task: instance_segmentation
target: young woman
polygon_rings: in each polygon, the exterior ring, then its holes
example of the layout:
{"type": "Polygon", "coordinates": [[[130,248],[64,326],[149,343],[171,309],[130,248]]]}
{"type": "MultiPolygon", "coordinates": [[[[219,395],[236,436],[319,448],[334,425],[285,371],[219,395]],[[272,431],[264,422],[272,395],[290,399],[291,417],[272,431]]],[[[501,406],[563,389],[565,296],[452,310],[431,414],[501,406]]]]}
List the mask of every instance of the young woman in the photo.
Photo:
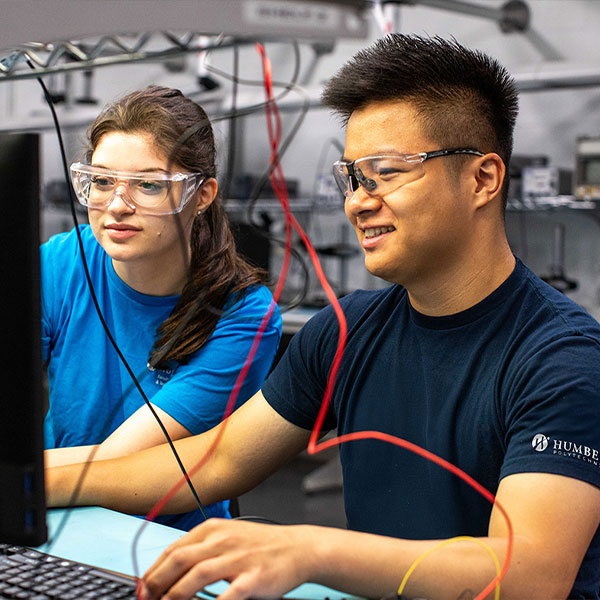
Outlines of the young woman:
{"type": "MultiPolygon", "coordinates": [[[[55,236],[41,247],[42,280],[43,358],[48,363],[49,407],[45,423],[46,461],[48,466],[115,457],[165,442],[165,436],[111,342],[96,311],[81,257],[82,246],[96,298],[109,331],[172,440],[206,431],[222,419],[231,392],[273,298],[263,283],[263,273],[239,257],[217,189],[213,130],[202,108],[176,90],[153,86],[128,95],[104,109],[89,129],[89,147],[85,162],[72,165],[71,174],[78,201],[87,207],[90,226],[80,226],[81,247],[76,230],[55,236]]],[[[252,365],[238,395],[237,407],[260,388],[270,367],[281,336],[281,318],[276,308],[263,334],[252,365]]],[[[199,511],[160,518],[166,524],[188,530],[203,519],[199,511]]],[[[205,507],[208,516],[227,516],[227,502],[205,507]]]]}

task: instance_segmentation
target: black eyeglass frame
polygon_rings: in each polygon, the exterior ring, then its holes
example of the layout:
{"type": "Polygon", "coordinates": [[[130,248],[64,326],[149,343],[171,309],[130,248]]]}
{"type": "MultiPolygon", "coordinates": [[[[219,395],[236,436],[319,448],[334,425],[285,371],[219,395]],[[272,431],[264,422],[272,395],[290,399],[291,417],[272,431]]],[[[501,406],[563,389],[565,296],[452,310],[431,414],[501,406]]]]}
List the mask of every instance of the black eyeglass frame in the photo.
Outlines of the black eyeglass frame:
{"type": "Polygon", "coordinates": [[[443,149],[425,152],[402,155],[374,155],[360,158],[353,161],[335,161],[333,170],[335,178],[339,188],[345,196],[348,196],[348,186],[352,193],[356,192],[360,184],[369,193],[374,191],[377,187],[376,183],[372,179],[365,177],[359,169],[355,169],[355,163],[369,159],[393,157],[402,158],[407,162],[418,162],[422,163],[429,159],[439,157],[455,155],[466,155],[485,156],[481,151],[471,148],[455,148],[451,149],[443,149]],[[348,173],[344,177],[346,190],[342,189],[341,181],[336,175],[340,173],[335,170],[340,166],[344,166],[348,173]]]}

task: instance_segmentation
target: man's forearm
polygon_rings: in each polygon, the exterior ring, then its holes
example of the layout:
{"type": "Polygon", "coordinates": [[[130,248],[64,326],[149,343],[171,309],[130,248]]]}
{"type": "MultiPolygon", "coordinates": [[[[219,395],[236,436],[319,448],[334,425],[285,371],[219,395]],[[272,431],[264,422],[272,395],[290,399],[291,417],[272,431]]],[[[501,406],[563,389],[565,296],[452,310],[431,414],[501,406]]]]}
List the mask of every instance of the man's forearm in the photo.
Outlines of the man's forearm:
{"type": "MultiPolygon", "coordinates": [[[[271,408],[258,392],[226,420],[208,432],[175,441],[174,446],[203,504],[209,504],[240,495],[264,480],[270,474],[306,446],[310,432],[289,423],[271,408]]],[[[148,511],[184,477],[169,445],[163,444],[111,460],[98,460],[85,467],[85,475],[75,504],[96,505],[134,514],[142,514],[148,511]]],[[[64,506],[68,504],[84,468],[80,465],[70,465],[47,470],[47,493],[49,506],[64,506]]],[[[195,499],[184,482],[163,509],[163,513],[184,512],[196,508],[195,499]]]]}
{"type": "MultiPolygon", "coordinates": [[[[415,541],[331,528],[308,525],[278,526],[218,519],[203,523],[171,545],[159,558],[143,577],[147,599],[156,600],[166,593],[173,597],[188,597],[209,583],[221,579],[228,579],[233,587],[242,582],[247,597],[279,597],[304,582],[312,582],[366,598],[381,598],[395,594],[412,565],[421,557],[428,553],[410,576],[403,592],[408,598],[446,599],[451,600],[473,598],[484,590],[496,576],[496,567],[492,556],[475,541],[423,540],[415,541]]],[[[515,536],[511,563],[501,585],[502,597],[506,599],[542,599],[567,597],[573,582],[573,575],[561,570],[561,563],[552,559],[554,550],[534,547],[522,537],[515,536]]],[[[478,538],[490,547],[501,565],[506,557],[507,539],[503,537],[491,538],[478,538]]],[[[488,597],[493,597],[493,588],[488,597]]]]}
{"type": "MultiPolygon", "coordinates": [[[[405,575],[416,560],[429,550],[439,545],[442,540],[404,540],[342,530],[315,528],[311,533],[312,543],[315,559],[311,561],[313,571],[309,580],[363,597],[383,597],[397,591],[405,575]]],[[[408,579],[403,594],[412,597],[456,600],[462,597],[475,597],[496,577],[496,568],[491,554],[474,541],[458,541],[441,546],[423,559],[408,579]]],[[[511,565],[501,584],[502,598],[557,598],[567,596],[570,584],[561,580],[561,573],[548,572],[542,560],[538,560],[525,540],[515,538],[511,565]]],[[[477,538],[491,548],[502,567],[508,543],[505,538],[477,538]]]]}

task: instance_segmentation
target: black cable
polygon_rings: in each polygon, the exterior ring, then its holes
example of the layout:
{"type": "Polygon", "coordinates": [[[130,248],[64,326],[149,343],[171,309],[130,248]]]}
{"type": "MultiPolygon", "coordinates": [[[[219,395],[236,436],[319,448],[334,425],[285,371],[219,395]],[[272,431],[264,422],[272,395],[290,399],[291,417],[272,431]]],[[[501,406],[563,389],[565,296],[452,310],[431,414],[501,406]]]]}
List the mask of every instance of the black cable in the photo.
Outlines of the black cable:
{"type": "MultiPolygon", "coordinates": [[[[300,114],[289,133],[278,149],[278,158],[281,159],[295,137],[309,109],[309,99],[302,89],[297,84],[301,65],[299,49],[297,40],[292,41],[295,59],[293,75],[289,82],[273,81],[272,86],[277,87],[284,87],[283,93],[273,99],[256,106],[262,108],[279,101],[291,90],[301,94],[303,98],[303,103],[300,114]]],[[[255,231],[260,236],[283,247],[287,245],[285,241],[266,233],[254,220],[254,213],[257,201],[272,172],[277,165],[271,162],[267,169],[253,187],[248,201],[247,222],[255,231]]],[[[291,253],[303,270],[304,276],[304,284],[300,293],[284,307],[280,307],[280,312],[284,313],[294,308],[302,303],[308,294],[310,284],[309,275],[309,269],[304,257],[292,246],[291,253]]],[[[264,87],[264,80],[243,79],[225,72],[206,63],[207,70],[230,80],[247,85],[264,87]]]]}
{"type": "MultiPolygon", "coordinates": [[[[291,132],[280,146],[278,153],[279,159],[283,156],[297,132],[308,110],[309,100],[304,91],[297,84],[301,64],[298,44],[297,40],[292,40],[292,44],[295,58],[293,74],[289,82],[272,81],[273,87],[280,87],[284,88],[282,93],[273,99],[250,107],[253,113],[263,109],[270,105],[275,104],[285,97],[289,91],[295,91],[303,96],[304,100],[300,117],[294,125],[291,132]]],[[[248,213],[248,223],[257,227],[252,218],[252,211],[259,196],[275,166],[274,164],[270,164],[268,169],[256,183],[251,193],[249,202],[251,210],[248,213]]],[[[206,65],[207,70],[232,81],[246,85],[257,86],[264,87],[264,80],[259,80],[243,79],[225,72],[207,63],[206,65]]],[[[224,116],[226,118],[236,117],[230,113],[224,116]]],[[[218,116],[215,120],[219,120],[218,116]]]]}
{"type": "MultiPolygon", "coordinates": [[[[235,111],[231,111],[215,117],[203,119],[186,129],[174,144],[169,156],[168,165],[174,164],[174,157],[187,140],[201,129],[213,123],[227,119],[236,119],[251,115],[263,109],[273,102],[279,101],[291,91],[295,91],[303,96],[304,100],[301,113],[289,134],[280,146],[279,157],[283,156],[300,127],[309,108],[309,100],[305,92],[296,84],[300,71],[300,55],[297,41],[293,40],[295,60],[292,78],[289,82],[273,81],[273,86],[284,87],[283,91],[273,100],[263,102],[241,109],[235,107],[235,111]]],[[[261,178],[255,185],[250,195],[247,218],[249,225],[256,229],[257,234],[284,247],[285,241],[265,233],[253,220],[253,210],[259,195],[276,165],[271,164],[261,178]]],[[[296,250],[292,248],[292,254],[302,266],[305,276],[305,283],[301,292],[288,306],[279,308],[282,314],[300,304],[305,298],[309,288],[308,274],[309,270],[304,260],[296,250]]],[[[204,301],[202,297],[198,297],[196,302],[188,309],[191,314],[185,319],[186,323],[192,318],[197,307],[203,303],[204,309],[220,317],[225,316],[227,312],[215,307],[204,301]]],[[[264,86],[264,80],[248,80],[233,76],[241,84],[264,86]]],[[[228,79],[232,79],[232,75],[207,64],[206,69],[228,79]]],[[[152,366],[159,364],[161,357],[165,355],[167,350],[163,348],[156,356],[152,362],[152,366]]],[[[184,327],[181,323],[172,336],[172,345],[184,327]]],[[[220,47],[218,43],[208,50],[220,47]]],[[[187,97],[193,97],[192,93],[187,97]]]]}
{"type": "MultiPolygon", "coordinates": [[[[37,77],[51,112],[59,143],[63,168],[69,191],[70,206],[87,283],[89,288],[94,306],[108,338],[129,375],[161,429],[184,476],[201,513],[206,521],[207,517],[203,506],[167,431],[148,399],[127,361],[121,352],[109,329],[103,316],[94,290],[85,255],[75,208],[74,192],[70,184],[66,155],[59,121],[50,95],[42,79],[37,77]]],[[[95,447],[90,454],[81,473],[71,497],[68,508],[73,508],[92,460],[97,450],[95,447]]],[[[64,527],[69,513],[67,511],[55,534],[55,539],[64,527]]]]}
{"type": "MultiPolygon", "coordinates": [[[[309,108],[309,100],[306,94],[303,93],[303,104],[300,113],[288,134],[278,148],[277,155],[277,163],[272,161],[263,175],[255,185],[251,193],[248,205],[247,216],[249,223],[256,228],[256,224],[253,220],[253,215],[258,198],[264,186],[274,170],[280,162],[300,128],[305,118],[309,108]]],[[[279,307],[282,314],[300,305],[304,301],[308,293],[310,283],[308,266],[302,255],[292,246],[291,252],[292,256],[296,258],[304,273],[304,284],[302,289],[298,295],[294,298],[284,307],[279,307]]],[[[270,240],[284,247],[286,242],[274,236],[266,236],[263,231],[262,234],[270,240]]],[[[291,89],[298,92],[303,92],[303,90],[294,84],[291,89]]],[[[297,49],[297,43],[294,47],[297,49]]],[[[260,82],[262,86],[265,83],[260,82]]],[[[275,81],[272,85],[276,85],[275,81]]],[[[273,103],[277,102],[273,99],[273,103]]]]}
{"type": "Polygon", "coordinates": [[[231,104],[231,117],[228,143],[227,164],[227,168],[223,190],[223,199],[225,203],[230,195],[231,184],[234,174],[236,154],[237,134],[236,129],[237,125],[236,121],[238,82],[239,60],[239,49],[237,45],[233,45],[233,70],[234,76],[231,94],[232,95],[231,104]]]}
{"type": "MultiPolygon", "coordinates": [[[[211,123],[227,119],[235,119],[252,114],[266,107],[268,103],[264,102],[239,110],[234,104],[231,111],[211,119],[207,118],[201,120],[186,129],[176,141],[171,149],[168,160],[169,169],[175,162],[174,158],[181,147],[194,135],[204,127],[211,126],[211,123]]],[[[158,365],[178,338],[198,309],[202,305],[205,310],[221,318],[230,313],[214,306],[204,300],[203,294],[199,294],[195,299],[194,303],[189,307],[186,315],[178,325],[168,343],[164,346],[160,350],[149,363],[150,369],[158,365]]],[[[295,85],[300,69],[300,57],[297,43],[294,39],[295,57],[295,64],[292,82],[277,82],[285,88],[279,98],[283,98],[295,85]]],[[[176,225],[179,230],[179,238],[182,244],[182,252],[185,257],[188,251],[184,246],[184,237],[180,222],[176,219],[176,225]]],[[[249,224],[262,236],[270,240],[282,243],[278,239],[269,237],[250,219],[249,224]]],[[[308,290],[308,281],[306,281],[302,294],[294,306],[301,302],[308,290]]],[[[304,264],[305,279],[308,279],[308,267],[304,264]]],[[[292,252],[302,264],[302,259],[297,252],[292,252]]],[[[222,41],[218,41],[207,53],[213,48],[218,48],[222,41]]],[[[263,81],[253,81],[253,85],[263,85],[263,81]]],[[[242,81],[235,73],[233,77],[236,82],[242,81]]],[[[230,78],[229,74],[222,72],[218,73],[230,78]]],[[[212,71],[212,67],[207,64],[207,70],[212,71]]],[[[188,94],[188,97],[193,97],[193,94],[188,94]]],[[[261,187],[256,194],[260,194],[261,187]]],[[[237,60],[234,65],[237,67],[237,60]]]]}
{"type": "MultiPolygon", "coordinates": [[[[38,81],[42,87],[47,102],[51,111],[58,138],[63,166],[69,192],[71,212],[74,222],[86,278],[95,308],[108,338],[126,369],[132,381],[159,425],[183,474],[204,518],[208,519],[204,508],[171,440],[169,435],[141,387],[137,378],[118,347],[104,319],[94,290],[85,255],[75,208],[74,194],[70,182],[65,150],[60,127],[51,97],[41,78],[37,77],[38,81]]],[[[213,122],[225,119],[234,119],[252,114],[266,107],[271,101],[258,104],[238,112],[236,105],[238,83],[262,85],[261,81],[249,82],[238,77],[238,49],[234,44],[234,66],[232,108],[231,113],[213,119],[213,122]]],[[[248,216],[250,225],[256,227],[252,213],[259,195],[277,164],[272,162],[252,191],[249,204],[248,216]]],[[[308,111],[308,101],[306,97],[300,114],[278,151],[278,158],[282,157],[296,135],[308,111]]],[[[297,42],[294,42],[297,59],[295,71],[291,83],[272,82],[274,86],[284,87],[283,93],[272,102],[282,99],[290,90],[298,91],[296,84],[300,65],[297,42]]],[[[70,499],[68,508],[73,507],[97,448],[93,449],[88,458],[70,499]]],[[[235,131],[232,127],[228,157],[228,165],[229,175],[224,189],[229,190],[232,178],[235,147],[235,131]]],[[[305,291],[296,303],[287,307],[287,311],[300,303],[305,297],[308,284],[308,269],[307,264],[293,247],[292,252],[305,272],[305,291]]],[[[241,516],[235,520],[248,520],[278,525],[281,523],[259,516],[241,516]]],[[[55,532],[53,540],[48,542],[49,547],[60,535],[70,514],[66,511],[55,532]]],[[[182,144],[205,123],[197,124],[192,132],[187,131],[178,142],[182,144]]],[[[259,233],[270,240],[283,245],[284,241],[272,236],[267,236],[259,228],[259,233]]],[[[220,317],[226,312],[207,305],[208,310],[218,311],[220,317]]],[[[213,598],[218,596],[203,588],[202,593],[213,598]]],[[[199,296],[199,303],[204,300],[199,296]]]]}
{"type": "Polygon", "coordinates": [[[244,520],[261,523],[276,525],[282,525],[282,523],[260,516],[249,515],[249,516],[244,515],[242,516],[235,517],[231,520],[244,520]]]}
{"type": "MultiPolygon", "coordinates": [[[[167,432],[140,385],[137,379],[115,341],[102,315],[92,282],[84,252],[75,207],[74,194],[70,184],[65,150],[60,127],[51,97],[42,79],[38,77],[37,79],[43,90],[45,98],[51,111],[58,138],[65,177],[69,191],[70,205],[86,278],[95,308],[109,340],[113,346],[133,382],[162,430],[204,518],[207,518],[204,508],[167,432]]],[[[88,469],[96,450],[95,448],[90,455],[76,485],[69,503],[69,508],[74,506],[88,469]]],[[[297,121],[291,133],[286,139],[280,150],[281,157],[297,132],[302,121],[308,109],[308,103],[305,102],[304,110],[297,121]]],[[[262,103],[239,112],[234,106],[233,114],[222,116],[216,119],[235,118],[252,113],[265,107],[268,103],[262,103]]],[[[192,135],[208,123],[204,120],[187,130],[176,143],[176,147],[183,144],[192,135]]],[[[273,83],[285,86],[284,93],[295,87],[295,81],[285,84],[273,83]]],[[[294,80],[299,72],[299,62],[297,59],[294,80]]],[[[264,180],[273,171],[273,164],[265,175],[264,180]]],[[[64,521],[59,527],[55,535],[57,536],[64,526],[64,521]]],[[[260,192],[262,185],[257,191],[256,198],[260,192]]],[[[223,311],[219,311],[219,315],[223,315],[223,311]]],[[[254,82],[259,85],[263,82],[254,82]]],[[[236,75],[235,79],[240,80],[236,75]]]]}
{"type": "MultiPolygon", "coordinates": [[[[330,148],[335,147],[340,152],[340,156],[343,156],[345,150],[343,145],[336,137],[330,137],[322,144],[317,163],[317,168],[315,172],[312,194],[313,202],[313,208],[317,203],[317,190],[318,176],[324,172],[320,170],[323,163],[324,163],[330,148]]],[[[340,200],[343,200],[343,196],[340,191],[340,200]]],[[[333,176],[330,169],[329,174],[333,176]]]]}

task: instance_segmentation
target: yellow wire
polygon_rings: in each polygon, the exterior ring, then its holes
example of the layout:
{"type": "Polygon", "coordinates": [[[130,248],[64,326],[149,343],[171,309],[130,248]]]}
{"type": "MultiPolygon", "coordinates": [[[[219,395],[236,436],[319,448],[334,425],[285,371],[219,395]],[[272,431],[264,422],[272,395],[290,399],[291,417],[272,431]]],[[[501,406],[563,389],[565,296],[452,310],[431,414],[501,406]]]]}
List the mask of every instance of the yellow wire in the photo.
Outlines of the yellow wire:
{"type": "MultiPolygon", "coordinates": [[[[438,549],[449,544],[462,541],[470,541],[475,543],[484,548],[491,556],[496,568],[496,575],[500,575],[500,564],[496,554],[490,545],[477,538],[469,536],[459,536],[442,541],[419,556],[412,564],[406,573],[398,589],[397,594],[399,596],[401,595],[405,587],[410,576],[423,559],[438,549]]],[[[500,583],[499,581],[495,588],[494,600],[499,600],[500,590],[500,583]]]]}

